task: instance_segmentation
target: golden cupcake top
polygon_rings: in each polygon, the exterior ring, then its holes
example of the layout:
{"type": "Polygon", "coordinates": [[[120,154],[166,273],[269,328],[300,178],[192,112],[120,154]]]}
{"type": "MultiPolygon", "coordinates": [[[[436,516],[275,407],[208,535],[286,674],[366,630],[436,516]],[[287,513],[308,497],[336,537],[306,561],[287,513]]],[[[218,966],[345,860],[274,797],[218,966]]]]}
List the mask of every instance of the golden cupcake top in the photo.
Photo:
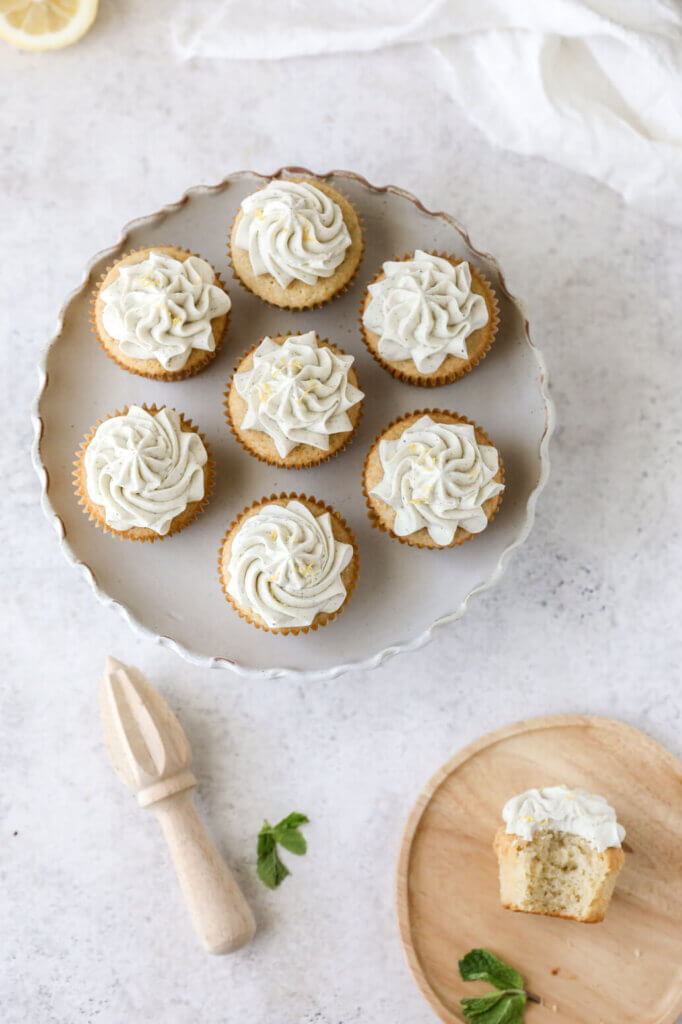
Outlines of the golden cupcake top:
{"type": "Polygon", "coordinates": [[[175,410],[165,408],[152,412],[138,406],[131,406],[125,414],[113,416],[99,424],[88,444],[83,457],[87,495],[92,504],[103,507],[106,525],[119,532],[137,528],[147,529],[162,537],[169,532],[173,520],[184,512],[190,503],[202,501],[205,493],[205,479],[204,468],[208,460],[207,451],[199,434],[183,428],[181,418],[175,410]]]}
{"type": "Polygon", "coordinates": [[[351,244],[351,237],[339,205],[327,194],[311,182],[301,181],[274,180],[258,191],[246,197],[241,204],[241,216],[236,226],[233,245],[247,251],[253,272],[257,275],[270,274],[283,290],[296,280],[314,286],[320,278],[330,278],[342,263],[351,244]]]}
{"type": "Polygon", "coordinates": [[[482,532],[489,523],[483,503],[502,492],[505,485],[496,479],[500,466],[499,454],[493,445],[478,443],[474,426],[466,422],[438,422],[426,413],[404,429],[398,438],[379,440],[379,457],[383,475],[369,493],[384,502],[396,513],[392,530],[399,537],[407,537],[425,528],[434,544],[445,547],[451,544],[459,528],[473,534],[482,532]]]}
{"type": "Polygon", "coordinates": [[[235,388],[247,405],[240,429],[262,431],[272,439],[279,455],[284,458],[298,445],[308,445],[325,451],[329,449],[331,435],[353,430],[353,425],[347,411],[363,399],[363,393],[349,381],[349,371],[355,357],[335,352],[329,345],[320,343],[315,332],[311,331],[304,334],[286,337],[281,344],[266,336],[254,352],[250,369],[236,372],[234,379],[235,388]]]}
{"type": "Polygon", "coordinates": [[[466,260],[454,264],[446,259],[418,249],[412,258],[398,261],[388,261],[383,264],[380,278],[368,286],[369,300],[363,312],[363,325],[378,336],[378,353],[389,362],[411,359],[420,374],[431,374],[438,370],[449,354],[464,360],[468,359],[467,337],[489,323],[489,313],[484,298],[472,289],[471,268],[466,260]]]}
{"type": "Polygon", "coordinates": [[[348,593],[342,575],[353,556],[353,545],[336,540],[329,511],[317,515],[302,501],[294,499],[283,504],[265,503],[238,525],[231,539],[228,564],[224,567],[227,575],[226,590],[237,605],[255,614],[272,630],[310,627],[320,613],[335,613],[343,604],[348,593]]]}
{"type": "Polygon", "coordinates": [[[231,299],[218,284],[214,270],[205,260],[193,255],[180,259],[161,249],[151,249],[142,261],[119,265],[115,279],[100,291],[99,296],[102,305],[101,318],[103,328],[116,343],[123,355],[135,360],[155,359],[166,371],[177,372],[184,368],[193,350],[214,353],[216,345],[212,324],[214,318],[225,316],[231,310],[231,299]]]}

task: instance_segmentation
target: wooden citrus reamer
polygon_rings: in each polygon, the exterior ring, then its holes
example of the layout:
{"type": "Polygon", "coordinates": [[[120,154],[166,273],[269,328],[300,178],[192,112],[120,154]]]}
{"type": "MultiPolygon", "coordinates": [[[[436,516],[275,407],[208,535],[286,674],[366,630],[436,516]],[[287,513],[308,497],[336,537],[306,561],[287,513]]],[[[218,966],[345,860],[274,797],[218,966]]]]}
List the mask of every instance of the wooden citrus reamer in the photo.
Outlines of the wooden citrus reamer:
{"type": "Polygon", "coordinates": [[[193,804],[192,791],[197,781],[190,769],[191,748],[178,721],[162,697],[137,669],[128,667],[109,656],[100,685],[101,713],[107,747],[115,770],[125,784],[136,790],[140,806],[151,809],[159,821],[168,845],[192,922],[203,947],[213,955],[233,952],[251,940],[255,932],[255,919],[233,876],[208,833],[193,804]]]}

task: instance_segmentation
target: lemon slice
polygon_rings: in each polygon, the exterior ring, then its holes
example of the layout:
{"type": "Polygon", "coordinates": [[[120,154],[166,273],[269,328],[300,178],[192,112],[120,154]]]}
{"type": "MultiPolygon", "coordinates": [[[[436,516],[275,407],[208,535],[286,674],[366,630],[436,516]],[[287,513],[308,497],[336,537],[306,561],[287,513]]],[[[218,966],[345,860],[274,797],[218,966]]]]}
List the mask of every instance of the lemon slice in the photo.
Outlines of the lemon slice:
{"type": "Polygon", "coordinates": [[[16,47],[29,50],[42,50],[62,48],[79,40],[90,28],[97,14],[98,0],[0,0],[0,37],[16,47]]]}

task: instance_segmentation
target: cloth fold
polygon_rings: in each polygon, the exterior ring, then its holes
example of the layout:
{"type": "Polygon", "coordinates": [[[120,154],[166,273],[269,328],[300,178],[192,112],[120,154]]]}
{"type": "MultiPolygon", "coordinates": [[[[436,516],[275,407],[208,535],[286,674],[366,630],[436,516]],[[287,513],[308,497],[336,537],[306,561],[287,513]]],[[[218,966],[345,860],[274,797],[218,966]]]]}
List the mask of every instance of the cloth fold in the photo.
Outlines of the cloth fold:
{"type": "Polygon", "coordinates": [[[410,42],[429,45],[439,54],[451,91],[468,118],[491,142],[518,153],[544,157],[604,182],[641,210],[669,222],[682,224],[682,6],[675,0],[514,0],[431,0],[415,11],[414,0],[249,0],[187,0],[174,9],[173,38],[178,56],[264,60],[377,49],[410,42]]]}

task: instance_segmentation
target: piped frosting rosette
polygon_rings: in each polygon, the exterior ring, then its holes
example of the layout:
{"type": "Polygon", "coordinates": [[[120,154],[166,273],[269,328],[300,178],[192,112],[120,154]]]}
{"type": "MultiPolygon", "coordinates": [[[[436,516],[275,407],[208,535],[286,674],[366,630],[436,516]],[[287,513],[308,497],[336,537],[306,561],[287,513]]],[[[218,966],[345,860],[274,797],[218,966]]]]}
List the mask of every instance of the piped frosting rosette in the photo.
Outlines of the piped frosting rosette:
{"type": "Polygon", "coordinates": [[[272,180],[242,200],[231,229],[229,247],[234,274],[241,284],[264,301],[279,308],[307,309],[321,306],[346,289],[357,273],[364,247],[361,224],[354,206],[346,196],[327,182],[312,178],[272,180]]]}
{"type": "Polygon", "coordinates": [[[391,531],[396,537],[421,546],[422,536],[430,547],[449,547],[485,530],[492,512],[486,505],[504,490],[499,453],[493,445],[482,442],[474,425],[449,413],[445,422],[428,414],[407,417],[413,421],[400,430],[400,420],[384,433],[396,435],[380,439],[370,451],[365,467],[365,488],[371,512],[391,511],[386,522],[379,518],[377,524],[391,531]]]}
{"type": "Polygon", "coordinates": [[[384,263],[374,281],[367,287],[361,309],[360,321],[365,341],[372,355],[393,375],[410,383],[431,386],[449,383],[471,370],[486,353],[496,333],[498,322],[498,302],[491,287],[483,275],[465,260],[417,249],[413,255],[384,263]]]}
{"type": "Polygon", "coordinates": [[[116,341],[122,353],[136,360],[156,359],[166,371],[176,372],[184,368],[193,349],[214,353],[216,344],[211,321],[228,313],[231,308],[230,297],[216,283],[216,276],[211,265],[193,254],[182,261],[161,250],[152,249],[143,261],[121,266],[114,281],[100,292],[103,325],[108,335],[116,341]]]}
{"type": "Polygon", "coordinates": [[[326,624],[344,605],[354,585],[357,569],[354,539],[344,521],[332,510],[304,496],[291,495],[285,498],[259,502],[244,512],[230,528],[221,546],[219,569],[224,593],[240,614],[254,624],[275,632],[296,632],[326,624]]]}
{"type": "Polygon", "coordinates": [[[449,261],[418,249],[411,260],[383,263],[383,278],[369,286],[370,301],[365,310],[363,318],[365,325],[379,336],[379,353],[390,362],[411,358],[420,373],[428,374],[438,369],[449,353],[465,360],[468,356],[466,339],[474,331],[488,323],[489,314],[483,297],[473,292],[470,266],[465,260],[454,266],[449,261]]]}
{"type": "MultiPolygon", "coordinates": [[[[296,449],[306,447],[318,450],[320,457],[329,453],[332,442],[335,452],[357,425],[360,410],[355,409],[352,420],[348,413],[362,401],[364,395],[349,378],[354,357],[339,352],[325,342],[319,342],[315,331],[280,339],[265,338],[243,362],[250,368],[237,368],[231,386],[242,400],[241,405],[235,401],[234,393],[228,393],[227,407],[234,431],[249,450],[261,457],[267,457],[268,450],[254,443],[245,432],[256,431],[270,438],[280,459],[284,460],[296,449]]],[[[313,451],[299,460],[303,465],[320,459],[313,451]]]]}
{"type": "Polygon", "coordinates": [[[236,227],[234,242],[237,247],[248,251],[251,267],[256,275],[270,274],[284,290],[296,279],[312,286],[320,278],[329,278],[344,260],[351,241],[339,204],[310,182],[278,181],[271,182],[261,190],[246,197],[241,204],[242,215],[236,227]]]}
{"type": "Polygon", "coordinates": [[[164,408],[160,410],[131,406],[128,410],[100,422],[84,443],[76,466],[76,485],[85,508],[95,520],[113,532],[137,539],[162,538],[179,529],[195,516],[207,496],[210,477],[209,456],[202,438],[175,410],[164,408]]]}

